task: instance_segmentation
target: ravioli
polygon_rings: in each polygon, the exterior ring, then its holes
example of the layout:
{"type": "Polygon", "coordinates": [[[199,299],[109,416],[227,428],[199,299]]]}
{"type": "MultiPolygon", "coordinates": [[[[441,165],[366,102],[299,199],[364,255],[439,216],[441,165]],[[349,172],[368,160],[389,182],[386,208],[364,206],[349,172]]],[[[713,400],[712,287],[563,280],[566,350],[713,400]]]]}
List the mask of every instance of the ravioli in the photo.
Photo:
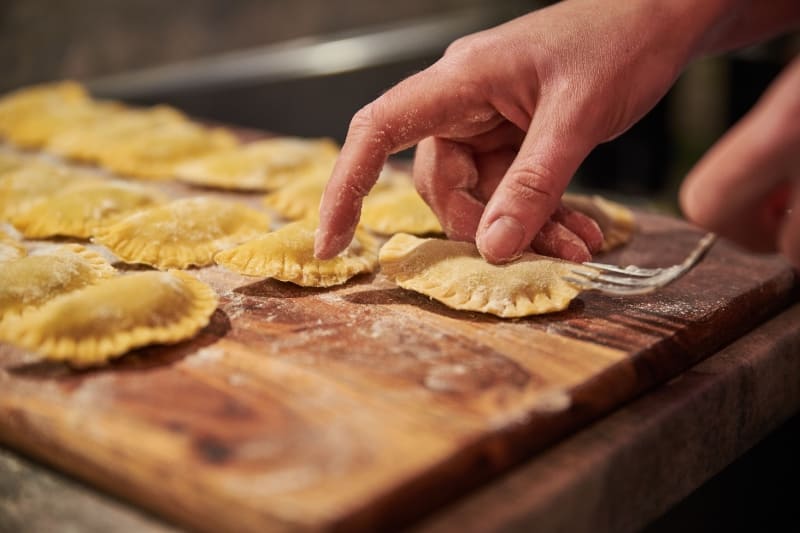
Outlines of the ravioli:
{"type": "Polygon", "coordinates": [[[101,364],[134,348],[152,344],[166,344],[179,342],[190,338],[207,325],[218,303],[217,296],[211,287],[187,273],[178,271],[162,272],[148,271],[119,276],[80,290],[56,298],[39,308],[12,318],[0,324],[0,337],[23,348],[35,351],[52,360],[64,361],[73,366],[82,367],[101,364]]]}
{"type": "Polygon", "coordinates": [[[344,251],[334,258],[327,260],[318,260],[313,256],[314,238],[317,221],[313,218],[287,224],[276,231],[245,243],[237,247],[218,253],[215,258],[216,263],[232,271],[249,276],[269,277],[303,286],[326,287],[342,284],[355,275],[374,271],[377,264],[377,242],[362,230],[357,230],[355,239],[344,251]]]}
{"type": "Polygon", "coordinates": [[[51,136],[44,150],[67,158],[94,163],[98,162],[104,153],[133,139],[146,137],[153,131],[164,126],[188,122],[188,118],[181,112],[169,106],[160,105],[148,108],[122,108],[114,110],[88,127],[71,128],[51,136]]]}
{"type": "Polygon", "coordinates": [[[9,261],[0,263],[0,318],[19,313],[28,308],[40,306],[56,296],[76,290],[114,275],[115,271],[101,255],[94,251],[76,244],[72,244],[40,252],[9,261]]]}
{"type": "Polygon", "coordinates": [[[203,155],[235,146],[238,142],[232,134],[220,128],[206,128],[194,123],[181,121],[162,125],[158,128],[152,128],[143,135],[134,135],[122,142],[115,143],[105,148],[98,156],[98,164],[114,173],[145,179],[166,179],[171,178],[177,165],[186,159],[203,155]]]}
{"type": "Polygon", "coordinates": [[[205,266],[213,263],[214,254],[226,248],[256,237],[269,230],[270,221],[267,215],[239,203],[208,197],[193,197],[176,200],[163,205],[147,208],[124,217],[116,223],[98,230],[94,240],[107,247],[122,260],[129,263],[143,263],[163,270],[171,268],[186,268],[190,266],[205,266]]]}
{"type": "Polygon", "coordinates": [[[14,132],[28,121],[37,119],[45,121],[50,113],[66,108],[82,105],[89,101],[89,96],[85,89],[78,83],[70,81],[61,82],[38,85],[17,90],[3,96],[0,100],[0,135],[13,138],[14,132]]]}
{"type": "MultiPolygon", "coordinates": [[[[283,217],[290,220],[299,220],[304,218],[317,216],[320,202],[330,175],[330,170],[311,176],[306,176],[289,183],[264,197],[263,201],[266,206],[274,210],[283,217]]],[[[367,198],[390,190],[397,185],[398,174],[394,171],[384,170],[367,198]]]]}
{"type": "Polygon", "coordinates": [[[410,184],[406,186],[395,186],[383,191],[378,191],[366,197],[364,201],[361,217],[361,224],[366,228],[377,233],[388,235],[403,232],[417,235],[443,232],[441,225],[433,212],[410,184]]]}
{"type": "Polygon", "coordinates": [[[286,137],[279,137],[255,142],[226,150],[222,150],[199,158],[187,161],[176,167],[175,174],[179,180],[196,185],[226,189],[262,191],[275,189],[284,185],[306,177],[320,175],[327,179],[338,153],[338,146],[330,139],[306,139],[286,137]]]}
{"type": "Polygon", "coordinates": [[[62,191],[53,193],[10,216],[9,220],[25,237],[34,239],[56,236],[67,236],[81,238],[90,238],[101,228],[109,225],[124,215],[136,209],[162,203],[166,200],[165,196],[153,189],[120,181],[98,180],[96,181],[84,181],[68,186],[62,191]]]}
{"type": "Polygon", "coordinates": [[[55,136],[65,132],[90,128],[121,107],[120,104],[104,102],[85,101],[67,105],[52,106],[18,120],[16,125],[7,135],[8,139],[15,144],[28,148],[40,148],[44,146],[55,136]]]}
{"type": "Polygon", "coordinates": [[[0,151],[0,177],[1,177],[8,172],[18,168],[24,164],[25,159],[21,156],[11,152],[6,152],[0,151]]]}
{"type": "Polygon", "coordinates": [[[27,209],[36,202],[68,186],[76,184],[80,180],[84,182],[100,180],[96,177],[37,161],[27,164],[0,177],[0,219],[8,219],[27,209]]]}
{"type": "Polygon", "coordinates": [[[265,196],[263,201],[264,205],[274,210],[283,217],[289,220],[297,220],[312,216],[317,212],[327,181],[328,175],[312,176],[296,180],[265,196]]]}
{"type": "Polygon", "coordinates": [[[428,296],[454,309],[484,312],[507,318],[541,314],[564,310],[581,291],[563,279],[572,270],[595,271],[582,265],[528,253],[514,262],[503,265],[492,265],[481,257],[474,244],[440,239],[424,239],[401,233],[388,240],[380,250],[379,259],[382,272],[399,286],[428,296]]]}
{"type": "Polygon", "coordinates": [[[601,251],[608,251],[627,243],[631,238],[637,227],[633,213],[627,207],[595,195],[589,196],[569,193],[563,195],[562,201],[567,207],[580,212],[594,219],[598,224],[605,237],[601,251]]]}
{"type": "Polygon", "coordinates": [[[0,228],[0,262],[10,261],[25,256],[27,253],[25,246],[20,242],[9,235],[0,228]]]}

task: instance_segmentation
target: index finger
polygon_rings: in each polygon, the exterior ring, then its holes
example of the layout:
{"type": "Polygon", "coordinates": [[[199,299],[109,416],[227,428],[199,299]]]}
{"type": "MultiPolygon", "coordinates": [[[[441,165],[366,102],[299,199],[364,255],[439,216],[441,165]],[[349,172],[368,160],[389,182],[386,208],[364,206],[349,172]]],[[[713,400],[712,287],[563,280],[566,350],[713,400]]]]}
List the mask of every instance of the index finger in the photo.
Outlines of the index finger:
{"type": "Polygon", "coordinates": [[[345,248],[351,241],[360,216],[362,200],[374,185],[389,155],[412,146],[425,138],[447,130],[461,119],[470,95],[464,85],[444,73],[435,65],[428,69],[408,78],[362,109],[353,117],[342,149],[322,198],[320,209],[320,222],[315,241],[315,256],[321,259],[331,258],[345,248]]]}

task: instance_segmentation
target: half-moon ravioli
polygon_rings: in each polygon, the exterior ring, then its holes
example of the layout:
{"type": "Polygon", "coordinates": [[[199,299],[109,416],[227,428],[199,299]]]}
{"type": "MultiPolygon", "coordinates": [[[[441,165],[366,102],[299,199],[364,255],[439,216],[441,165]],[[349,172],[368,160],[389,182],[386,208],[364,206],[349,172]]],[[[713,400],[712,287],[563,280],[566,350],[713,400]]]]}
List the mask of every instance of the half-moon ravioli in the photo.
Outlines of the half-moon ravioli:
{"type": "Polygon", "coordinates": [[[131,139],[140,138],[159,128],[172,124],[187,122],[188,118],[178,110],[164,104],[147,108],[109,108],[103,117],[89,127],[70,128],[52,136],[45,147],[46,151],[68,158],[90,162],[97,162],[104,153],[131,139]]]}
{"type": "Polygon", "coordinates": [[[266,214],[250,208],[241,203],[202,196],[179,199],[163,205],[147,208],[124,217],[116,223],[98,230],[94,240],[108,248],[123,261],[130,263],[143,263],[163,270],[171,268],[186,268],[190,266],[205,266],[213,263],[214,255],[221,250],[261,235],[269,230],[270,221],[266,214]]]}
{"type": "Polygon", "coordinates": [[[1,177],[8,172],[17,168],[23,165],[25,161],[23,157],[12,152],[8,152],[0,151],[0,177],[1,177]]]}
{"type": "Polygon", "coordinates": [[[564,310],[581,291],[562,278],[573,270],[592,270],[581,265],[528,253],[512,263],[501,265],[491,265],[480,256],[474,244],[438,239],[424,239],[400,233],[388,240],[381,249],[379,257],[382,272],[399,286],[431,297],[454,309],[476,311],[504,317],[520,317],[564,310]]]}
{"type": "Polygon", "coordinates": [[[37,161],[26,164],[3,175],[0,179],[0,219],[6,220],[29,207],[43,198],[79,181],[99,181],[99,178],[65,168],[37,161]]]}
{"type": "Polygon", "coordinates": [[[120,181],[98,180],[80,182],[30,204],[9,217],[9,221],[27,238],[44,238],[54,236],[68,236],[82,238],[89,238],[101,228],[111,224],[124,215],[136,209],[165,202],[166,197],[154,189],[135,184],[120,181]]]}
{"type": "Polygon", "coordinates": [[[255,142],[225,150],[221,150],[196,159],[188,160],[176,167],[175,174],[179,180],[196,185],[226,189],[243,190],[271,190],[303,178],[320,174],[327,178],[338,154],[338,145],[329,139],[308,139],[288,137],[278,137],[255,142]]]}
{"type": "Polygon", "coordinates": [[[388,235],[401,232],[420,235],[421,234],[442,233],[443,229],[436,216],[410,183],[406,186],[396,186],[368,195],[364,201],[361,218],[361,224],[366,228],[377,233],[388,235]]]}
{"type": "Polygon", "coordinates": [[[7,94],[0,98],[0,136],[13,137],[14,131],[25,122],[32,119],[46,120],[51,110],[56,110],[83,104],[89,101],[89,95],[81,85],[72,81],[65,81],[22,88],[7,94]]]}
{"type": "Polygon", "coordinates": [[[189,121],[177,121],[172,123],[167,123],[158,128],[153,128],[141,135],[134,135],[122,142],[113,143],[101,152],[98,157],[98,164],[114,173],[145,179],[166,179],[171,178],[177,165],[184,160],[235,146],[238,142],[232,134],[222,128],[207,128],[189,121]]]}
{"type": "Polygon", "coordinates": [[[28,308],[40,306],[56,296],[76,290],[114,275],[116,271],[101,255],[92,250],[76,244],[72,244],[38,252],[13,260],[0,263],[0,318],[21,312],[28,308]]]}
{"type": "Polygon", "coordinates": [[[11,261],[25,256],[27,253],[25,246],[20,242],[9,235],[0,228],[0,262],[11,261]]]}
{"type": "Polygon", "coordinates": [[[250,276],[269,277],[303,286],[324,287],[342,284],[357,274],[372,272],[377,265],[377,242],[363,230],[357,230],[355,239],[344,251],[334,258],[327,260],[316,259],[313,254],[315,230],[317,226],[316,219],[310,218],[288,224],[273,232],[216,255],[215,261],[229,270],[250,276]]]}
{"type": "MultiPolygon", "coordinates": [[[[331,168],[312,175],[307,175],[286,184],[277,190],[265,196],[263,200],[264,205],[276,211],[283,217],[290,220],[299,220],[308,217],[317,217],[319,205],[329,177],[331,168]]],[[[384,170],[367,198],[383,193],[395,187],[396,178],[396,172],[384,170]]]]}
{"type": "Polygon", "coordinates": [[[179,271],[162,272],[148,271],[119,276],[81,290],[55,298],[40,308],[22,314],[0,324],[0,337],[13,344],[41,353],[48,359],[65,361],[79,367],[99,364],[134,348],[152,344],[174,343],[190,338],[207,325],[218,303],[217,296],[211,287],[187,273],[179,271]]]}
{"type": "Polygon", "coordinates": [[[324,191],[329,173],[325,175],[309,176],[296,180],[265,196],[263,200],[264,205],[274,210],[283,217],[289,220],[299,220],[314,215],[318,209],[321,198],[324,191]]]}

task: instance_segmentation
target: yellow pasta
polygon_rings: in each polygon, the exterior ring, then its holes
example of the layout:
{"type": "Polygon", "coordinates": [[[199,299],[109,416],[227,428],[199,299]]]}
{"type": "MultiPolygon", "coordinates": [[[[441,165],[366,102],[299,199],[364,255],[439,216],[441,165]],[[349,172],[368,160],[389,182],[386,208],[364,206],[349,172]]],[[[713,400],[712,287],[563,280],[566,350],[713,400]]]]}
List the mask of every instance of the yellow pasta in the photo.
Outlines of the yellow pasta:
{"type": "Polygon", "coordinates": [[[64,361],[73,366],[82,367],[101,364],[132,349],[146,345],[175,343],[190,338],[207,325],[218,303],[216,295],[211,287],[188,274],[180,271],[162,272],[148,271],[119,276],[52,300],[41,307],[0,323],[0,338],[27,349],[35,351],[52,360],[64,361]]]}
{"type": "Polygon", "coordinates": [[[216,255],[215,261],[229,270],[249,276],[269,277],[303,286],[326,287],[341,284],[356,275],[373,271],[377,265],[377,242],[362,230],[358,230],[355,238],[348,248],[334,258],[327,260],[316,259],[313,254],[314,233],[317,226],[316,220],[312,218],[288,224],[273,232],[216,255]]]}
{"type": "Polygon", "coordinates": [[[148,130],[146,134],[132,136],[124,142],[119,142],[106,147],[98,156],[98,164],[117,174],[146,179],[166,179],[171,178],[177,165],[186,159],[204,155],[218,150],[230,148],[237,144],[235,137],[226,130],[206,128],[190,122],[176,122],[164,124],[160,127],[148,130]]]}
{"type": "Polygon", "coordinates": [[[28,308],[40,306],[56,296],[73,291],[114,275],[115,271],[101,255],[80,245],[74,244],[60,247],[0,263],[0,319],[12,314],[19,313],[28,308]]]}
{"type": "Polygon", "coordinates": [[[504,317],[520,317],[564,310],[581,290],[562,279],[574,270],[593,271],[588,267],[530,253],[511,263],[500,265],[489,264],[479,254],[474,244],[440,239],[424,239],[400,233],[388,240],[380,250],[379,259],[382,273],[401,287],[429,296],[454,309],[477,311],[504,317]]]}
{"type": "Polygon", "coordinates": [[[55,236],[68,236],[82,238],[90,238],[101,228],[110,225],[118,219],[134,210],[164,202],[166,198],[156,190],[125,182],[108,180],[91,180],[66,186],[62,191],[56,192],[30,204],[9,217],[9,221],[27,238],[43,238],[55,236]]]}
{"type": "Polygon", "coordinates": [[[329,175],[338,152],[338,147],[333,141],[326,139],[304,139],[280,137],[255,142],[210,154],[206,156],[184,162],[176,168],[175,175],[179,180],[199,186],[238,190],[272,190],[297,180],[319,175],[326,179],[329,175]]]}
{"type": "Polygon", "coordinates": [[[47,116],[52,112],[57,112],[64,109],[82,105],[89,101],[89,97],[83,86],[71,81],[38,85],[20,89],[3,96],[0,100],[0,135],[7,138],[13,138],[16,130],[32,119],[47,120],[47,116]]]}
{"type": "Polygon", "coordinates": [[[99,181],[99,178],[64,168],[40,162],[32,162],[9,172],[0,177],[0,220],[6,220],[27,209],[35,203],[50,195],[79,182],[99,181]]]}
{"type": "Polygon", "coordinates": [[[100,229],[95,236],[95,241],[106,246],[123,261],[130,263],[143,263],[162,269],[209,265],[213,263],[214,254],[226,248],[256,237],[268,231],[270,222],[266,214],[250,208],[240,203],[208,197],[195,197],[176,200],[166,204],[145,209],[127,216],[110,226],[100,229]]]}
{"type": "Polygon", "coordinates": [[[0,262],[11,261],[25,256],[27,253],[25,246],[20,242],[12,237],[1,229],[0,230],[0,262]]]}

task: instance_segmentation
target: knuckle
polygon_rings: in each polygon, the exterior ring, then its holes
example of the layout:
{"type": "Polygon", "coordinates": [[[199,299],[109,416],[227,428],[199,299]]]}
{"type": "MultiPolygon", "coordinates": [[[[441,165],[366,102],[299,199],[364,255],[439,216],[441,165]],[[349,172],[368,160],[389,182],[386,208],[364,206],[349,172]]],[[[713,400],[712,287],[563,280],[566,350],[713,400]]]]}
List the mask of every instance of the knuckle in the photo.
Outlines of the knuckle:
{"type": "Polygon", "coordinates": [[[348,137],[361,139],[367,142],[377,150],[387,150],[387,148],[393,146],[394,141],[391,130],[385,123],[387,114],[385,111],[386,105],[385,100],[388,96],[388,94],[366,105],[357,111],[351,120],[348,131],[348,137]]]}
{"type": "Polygon", "coordinates": [[[555,181],[553,178],[553,173],[545,166],[538,164],[536,165],[525,165],[513,170],[507,178],[505,186],[513,196],[529,203],[540,203],[544,202],[550,205],[556,205],[557,196],[553,185],[555,181]]]}
{"type": "Polygon", "coordinates": [[[445,49],[445,56],[469,55],[469,52],[474,49],[475,38],[471,35],[466,35],[455,40],[445,49]]]}
{"type": "Polygon", "coordinates": [[[363,132],[368,131],[374,128],[375,120],[374,121],[375,113],[375,103],[373,102],[364,106],[355,113],[352,118],[349,127],[350,133],[357,132],[363,132]]]}

